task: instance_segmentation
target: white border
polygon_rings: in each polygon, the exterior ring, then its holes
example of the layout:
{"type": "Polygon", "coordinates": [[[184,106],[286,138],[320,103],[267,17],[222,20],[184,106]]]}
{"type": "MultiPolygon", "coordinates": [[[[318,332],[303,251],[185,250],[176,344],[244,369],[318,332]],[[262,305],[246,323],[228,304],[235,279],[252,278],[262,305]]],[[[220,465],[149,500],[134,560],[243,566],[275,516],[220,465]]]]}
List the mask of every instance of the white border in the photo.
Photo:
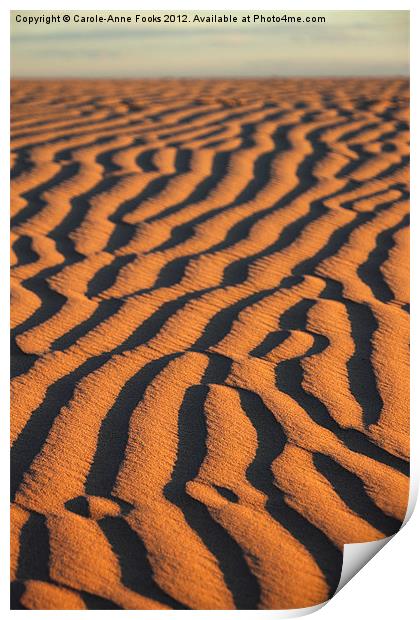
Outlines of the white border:
{"type": "MultiPolygon", "coordinates": [[[[0,245],[2,274],[1,287],[2,327],[1,331],[2,353],[0,360],[0,385],[3,407],[3,422],[0,426],[3,444],[1,452],[1,472],[8,472],[3,480],[4,488],[0,496],[2,517],[6,517],[0,530],[0,547],[3,551],[0,575],[0,594],[1,606],[7,615],[17,613],[9,610],[9,567],[7,559],[9,545],[8,520],[9,505],[8,498],[9,465],[8,444],[9,427],[4,421],[8,419],[9,395],[8,373],[10,364],[8,327],[9,323],[9,289],[3,284],[9,281],[8,266],[8,237],[9,223],[7,207],[10,203],[9,170],[7,159],[4,155],[9,151],[9,107],[10,25],[9,10],[116,10],[115,4],[107,1],[75,2],[70,8],[66,2],[52,2],[45,0],[41,8],[33,2],[8,2],[0,8],[1,46],[3,46],[1,75],[2,83],[1,111],[0,115],[2,148],[1,181],[6,203],[0,211],[2,238],[0,245]]],[[[217,0],[197,3],[185,0],[181,2],[169,1],[144,4],[122,2],[117,10],[227,10],[328,11],[326,10],[411,10],[411,60],[419,57],[418,33],[420,32],[419,11],[412,3],[401,0],[397,2],[374,2],[366,0],[354,1],[351,5],[322,0],[316,5],[312,2],[287,2],[280,6],[275,2],[266,0],[256,7],[256,3],[248,0],[224,2],[217,0]]],[[[406,552],[403,556],[403,565],[396,566],[393,574],[392,585],[395,598],[405,597],[401,603],[406,611],[415,611],[415,593],[406,589],[405,583],[414,585],[413,574],[408,571],[415,566],[407,555],[415,541],[407,544],[407,535],[403,531],[406,552]],[[410,595],[413,606],[411,610],[407,608],[406,601],[410,595]]],[[[419,326],[412,320],[411,337],[414,344],[412,355],[411,398],[412,419],[411,438],[412,448],[419,446],[419,425],[414,414],[419,398],[419,390],[414,379],[419,373],[420,367],[418,354],[419,326]]],[[[345,588],[345,593],[338,596],[318,613],[318,618],[353,618],[355,612],[363,612],[360,599],[351,599],[349,589],[345,588]],[[347,603],[338,605],[341,596],[347,603]]],[[[356,577],[358,591],[365,592],[365,605],[379,613],[382,620],[393,617],[397,607],[372,606],[371,595],[377,596],[379,588],[373,583],[364,584],[364,588],[360,587],[362,580],[356,577]]],[[[411,464],[411,481],[410,504],[405,523],[412,514],[419,483],[418,470],[419,458],[413,449],[411,464]]],[[[418,94],[418,77],[411,67],[411,110],[418,110],[420,102],[418,94]]],[[[418,231],[416,208],[419,203],[415,176],[411,187],[412,199],[412,231],[418,231]]],[[[412,268],[412,311],[416,317],[418,281],[412,268]]],[[[257,612],[196,611],[204,619],[210,614],[242,613],[250,617],[257,612]]],[[[412,265],[420,265],[418,244],[411,243],[412,265]]],[[[415,524],[409,527],[411,539],[419,537],[419,518],[416,513],[415,524]]],[[[413,114],[411,134],[414,138],[418,138],[419,125],[417,119],[418,115],[413,114]]],[[[50,618],[59,618],[64,614],[79,614],[79,611],[57,611],[48,612],[50,618]]],[[[416,145],[412,150],[412,170],[419,170],[416,145]]],[[[153,611],[141,611],[142,617],[151,618],[163,612],[153,611]]],[[[376,573],[369,576],[371,580],[380,574],[380,560],[375,559],[376,573]]],[[[272,611],[263,611],[258,613],[273,615],[285,618],[284,612],[272,611]]],[[[101,615],[112,617],[119,612],[102,610],[101,615]]],[[[394,555],[398,557],[397,543],[393,540],[394,555]]],[[[171,611],[171,614],[187,614],[191,612],[171,611]]],[[[305,610],[310,613],[322,606],[305,610]]],[[[388,571],[393,566],[388,557],[388,571]]],[[[371,565],[362,571],[367,575],[371,565]]],[[[386,603],[387,598],[384,592],[382,596],[386,603]]],[[[388,573],[381,575],[386,580],[388,573]]]]}

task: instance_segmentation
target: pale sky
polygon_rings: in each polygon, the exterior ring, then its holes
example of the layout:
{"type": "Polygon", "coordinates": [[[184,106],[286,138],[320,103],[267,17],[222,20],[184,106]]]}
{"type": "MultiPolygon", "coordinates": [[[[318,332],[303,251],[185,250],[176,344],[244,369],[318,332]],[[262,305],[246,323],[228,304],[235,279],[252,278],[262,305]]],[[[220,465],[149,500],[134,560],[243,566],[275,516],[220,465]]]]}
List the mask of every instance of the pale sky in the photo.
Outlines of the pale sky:
{"type": "MultiPolygon", "coordinates": [[[[306,76],[409,75],[409,11],[313,11],[287,12],[288,16],[326,16],[326,23],[265,24],[261,25],[252,23],[252,17],[256,11],[237,12],[229,11],[170,11],[175,14],[187,13],[191,21],[196,13],[201,16],[230,14],[238,16],[238,24],[193,24],[135,23],[135,15],[150,16],[152,12],[130,11],[11,11],[11,59],[12,77],[185,77],[306,76]],[[74,15],[92,16],[97,15],[132,16],[132,24],[83,24],[74,22],[74,15]],[[16,15],[34,17],[66,14],[71,18],[69,23],[49,24],[16,23],[16,15]],[[251,23],[240,23],[241,16],[251,14],[251,23]]],[[[262,11],[262,16],[283,15],[281,11],[262,11]]],[[[166,11],[154,11],[155,15],[163,15],[166,11]]]]}

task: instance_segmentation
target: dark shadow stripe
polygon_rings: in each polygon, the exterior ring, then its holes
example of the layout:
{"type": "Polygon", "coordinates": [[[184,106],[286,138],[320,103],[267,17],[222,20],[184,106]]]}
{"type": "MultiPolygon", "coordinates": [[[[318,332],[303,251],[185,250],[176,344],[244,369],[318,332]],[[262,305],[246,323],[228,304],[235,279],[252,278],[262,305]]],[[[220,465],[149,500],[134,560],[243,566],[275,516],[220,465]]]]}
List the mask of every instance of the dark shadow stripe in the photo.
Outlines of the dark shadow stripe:
{"type": "Polygon", "coordinates": [[[320,453],[315,453],[312,458],[315,466],[320,473],[328,480],[341,499],[345,502],[349,509],[387,536],[395,534],[401,527],[402,523],[398,520],[387,515],[383,512],[379,508],[366,492],[363,482],[359,477],[346,469],[330,457],[320,453]]]}
{"type": "MultiPolygon", "coordinates": [[[[164,250],[185,242],[194,235],[196,226],[210,219],[220,213],[251,200],[268,183],[271,173],[271,165],[275,156],[281,151],[290,149],[291,145],[288,139],[288,133],[293,125],[280,126],[273,134],[272,138],[276,146],[273,150],[258,157],[254,165],[254,171],[253,178],[232,203],[209,211],[186,223],[175,227],[171,232],[171,238],[156,248],[152,252],[164,250]]],[[[244,239],[250,234],[252,226],[265,216],[282,208],[315,185],[319,181],[312,175],[312,169],[319,159],[325,156],[328,150],[320,138],[325,129],[318,129],[309,133],[307,137],[311,142],[313,147],[313,152],[304,158],[298,167],[297,173],[299,180],[297,186],[273,205],[249,216],[237,223],[228,230],[224,240],[212,246],[205,251],[189,255],[190,260],[201,255],[226,249],[235,243],[244,239]]],[[[241,283],[247,278],[249,266],[257,259],[268,255],[273,252],[283,249],[294,241],[309,223],[317,219],[328,211],[321,201],[314,201],[309,208],[309,212],[291,224],[281,231],[277,240],[270,246],[252,256],[241,259],[228,266],[225,271],[222,286],[241,283]]],[[[159,286],[177,283],[181,280],[189,261],[186,256],[176,259],[163,268],[165,275],[170,272],[172,279],[158,280],[159,286]]],[[[340,122],[335,127],[344,123],[340,122]]]]}
{"type": "MultiPolygon", "coordinates": [[[[185,127],[175,131],[176,125],[168,126],[171,128],[171,132],[160,133],[163,130],[159,129],[159,137],[159,138],[167,141],[169,146],[179,146],[185,143],[201,139],[201,133],[196,137],[191,138],[187,135],[186,139],[183,135],[187,131],[203,130],[205,132],[211,133],[218,129],[222,123],[224,129],[231,120],[246,119],[246,116],[253,113],[263,111],[263,106],[254,107],[254,108],[251,110],[240,110],[231,114],[226,115],[221,121],[214,120],[209,123],[194,127],[189,129],[185,127]],[[178,136],[180,139],[176,140],[178,136]]],[[[183,123],[185,124],[201,117],[203,118],[215,113],[215,109],[204,113],[202,112],[183,119],[183,123]]],[[[221,108],[216,111],[226,110],[227,106],[221,101],[217,101],[221,104],[221,108]]],[[[266,115],[260,122],[266,121],[273,116],[278,116],[279,112],[277,115],[266,115]]]]}
{"type": "Polygon", "coordinates": [[[124,146],[105,150],[97,155],[95,159],[98,164],[102,166],[104,175],[110,175],[115,172],[119,172],[123,171],[122,167],[114,161],[115,155],[119,154],[132,148],[141,141],[136,137],[131,144],[124,146]]]}
{"type": "Polygon", "coordinates": [[[92,594],[85,591],[78,591],[77,593],[79,594],[86,606],[88,610],[104,610],[115,609],[113,610],[124,609],[112,601],[104,598],[97,595],[92,594]]]}
{"type": "MultiPolygon", "coordinates": [[[[334,593],[340,578],[342,563],[342,553],[328,538],[323,532],[287,505],[284,499],[284,493],[276,486],[271,467],[273,462],[283,450],[287,442],[287,438],[280,423],[276,419],[257,394],[243,389],[238,389],[242,408],[250,420],[258,435],[257,448],[253,462],[247,468],[246,476],[253,487],[260,490],[267,496],[266,509],[271,516],[291,533],[293,537],[306,547],[325,576],[331,595],[334,593]]],[[[281,573],[281,565],[277,568],[281,573]]]]}
{"type": "Polygon", "coordinates": [[[375,156],[371,153],[365,151],[362,145],[353,144],[348,147],[358,156],[354,159],[351,159],[348,163],[343,166],[339,172],[335,175],[337,179],[342,179],[347,177],[351,177],[360,167],[364,166],[367,162],[372,160],[375,156]]]}
{"type": "Polygon", "coordinates": [[[10,377],[11,379],[26,373],[34,364],[38,358],[38,355],[32,354],[27,354],[22,351],[17,344],[14,337],[11,337],[10,346],[10,377]]]}
{"type": "Polygon", "coordinates": [[[238,503],[239,499],[237,495],[230,489],[214,484],[214,487],[224,498],[233,503],[238,503]]]}
{"type": "Polygon", "coordinates": [[[52,268],[43,271],[31,278],[21,282],[22,286],[36,295],[41,302],[40,307],[35,310],[28,318],[18,325],[11,331],[14,337],[42,324],[46,321],[55,316],[61,309],[64,305],[67,299],[65,296],[51,288],[47,281],[48,278],[58,271],[58,269],[52,268]]]}
{"type": "Polygon", "coordinates": [[[219,523],[213,519],[206,506],[188,495],[185,491],[186,483],[195,478],[206,455],[206,446],[207,430],[204,409],[204,405],[209,389],[203,385],[196,385],[187,389],[178,415],[178,448],[177,459],[172,474],[172,480],[165,486],[164,493],[166,498],[181,509],[188,524],[197,534],[216,559],[223,574],[227,586],[231,592],[237,609],[257,609],[260,595],[260,588],[257,580],[250,570],[239,545],[219,523]]]}
{"type": "Polygon", "coordinates": [[[408,156],[402,156],[399,162],[393,164],[388,167],[375,177],[377,179],[383,179],[392,175],[402,170],[409,165],[410,161],[410,157],[408,156]]]}
{"type": "MultiPolygon", "coordinates": [[[[354,429],[344,429],[335,421],[324,404],[310,393],[303,389],[302,385],[304,373],[300,361],[309,355],[314,354],[317,350],[312,347],[308,352],[295,358],[279,363],[276,368],[276,384],[279,389],[293,398],[307,413],[316,423],[334,433],[350,450],[367,456],[376,461],[381,462],[409,476],[409,463],[391,454],[374,443],[364,434],[354,429]]],[[[280,318],[280,326],[286,329],[300,329],[306,331],[306,313],[310,306],[303,304],[298,301],[297,307],[293,307],[280,318]]],[[[320,353],[319,347],[328,344],[319,339],[314,345],[320,353]]],[[[328,281],[326,291],[331,294],[331,287],[328,281]]],[[[325,292],[320,297],[327,296],[325,292]]],[[[314,300],[309,300],[314,304],[314,300]]]]}
{"type": "Polygon", "coordinates": [[[32,249],[32,238],[26,235],[22,235],[13,243],[12,248],[16,256],[17,260],[16,264],[12,266],[13,270],[18,267],[36,262],[39,258],[38,254],[32,249]]]}
{"type": "Polygon", "coordinates": [[[69,402],[78,383],[83,377],[100,367],[109,356],[92,357],[76,369],[51,385],[47,390],[45,397],[39,407],[33,411],[28,421],[13,445],[11,451],[11,500],[13,500],[26,472],[34,459],[43,447],[51,427],[62,406],[69,402]]]}
{"type": "Polygon", "coordinates": [[[233,361],[230,358],[220,354],[212,352],[206,352],[208,359],[208,364],[200,382],[204,385],[213,384],[224,385],[230,373],[233,361]]]}
{"type": "MultiPolygon", "coordinates": [[[[361,213],[354,209],[354,205],[358,202],[369,199],[375,198],[378,196],[387,194],[387,190],[381,189],[376,191],[370,191],[369,193],[361,195],[346,201],[342,202],[340,206],[346,209],[354,211],[356,216],[361,213]]],[[[389,189],[398,189],[400,188],[395,188],[391,186],[389,189]]],[[[358,186],[362,186],[359,183],[358,186]]],[[[375,211],[375,208],[372,210],[375,211]]]]}
{"type": "Polygon", "coordinates": [[[367,427],[371,424],[375,424],[379,420],[383,406],[383,402],[378,389],[376,378],[372,363],[373,347],[372,342],[374,334],[378,327],[378,323],[372,311],[368,305],[351,302],[347,302],[346,307],[351,326],[351,333],[355,348],[353,355],[346,364],[348,371],[350,391],[362,408],[364,423],[367,427]]]}
{"type": "Polygon", "coordinates": [[[79,339],[95,329],[100,324],[105,321],[118,312],[125,300],[121,299],[108,299],[106,300],[100,301],[98,306],[91,316],[78,324],[69,330],[64,334],[55,340],[51,345],[51,350],[63,350],[71,346],[79,339]]]}
{"type": "Polygon", "coordinates": [[[131,262],[136,258],[137,254],[130,254],[126,255],[115,257],[111,264],[106,265],[98,270],[88,283],[87,288],[86,297],[90,299],[91,298],[99,295],[114,284],[119,274],[121,269],[131,262]]]}
{"type": "Polygon", "coordinates": [[[80,169],[80,164],[76,162],[72,162],[62,166],[60,170],[50,178],[51,179],[19,195],[27,201],[27,205],[20,210],[16,215],[11,218],[11,227],[21,225],[43,209],[47,203],[42,197],[42,194],[47,191],[53,189],[76,176],[80,169]]]}
{"type": "Polygon", "coordinates": [[[363,126],[355,130],[352,130],[345,133],[338,139],[338,142],[342,142],[345,143],[355,138],[361,134],[368,130],[375,129],[381,125],[377,122],[367,122],[363,126]]]}
{"type": "Polygon", "coordinates": [[[193,151],[189,148],[180,148],[178,147],[176,152],[175,159],[175,169],[176,171],[175,176],[187,173],[191,168],[191,162],[193,151]]]}
{"type": "Polygon", "coordinates": [[[149,562],[146,549],[142,540],[123,517],[106,517],[97,522],[109,542],[119,561],[121,572],[121,580],[124,586],[141,595],[146,596],[168,606],[173,609],[188,609],[173,598],[158,586],[154,580],[151,566],[149,562]]]}
{"type": "MultiPolygon", "coordinates": [[[[31,153],[29,148],[21,147],[17,149],[11,151],[17,154],[14,165],[12,166],[10,174],[10,179],[13,180],[17,179],[22,174],[30,172],[34,168],[34,164],[31,158],[31,153]]],[[[12,141],[14,138],[12,135],[12,141]]]]}
{"type": "Polygon", "coordinates": [[[113,253],[120,248],[124,247],[130,243],[133,238],[135,234],[137,229],[136,225],[129,224],[123,221],[114,222],[114,229],[110,235],[104,250],[110,253],[113,253]]]}
{"type": "Polygon", "coordinates": [[[210,173],[194,187],[188,197],[179,203],[167,207],[155,215],[148,217],[146,221],[151,222],[163,219],[191,205],[202,201],[206,199],[213,189],[215,189],[221,180],[225,177],[233,150],[228,152],[218,152],[214,153],[210,173]]]}
{"type": "MultiPolygon", "coordinates": [[[[101,131],[106,132],[112,129],[115,133],[111,136],[106,135],[100,136],[94,142],[99,143],[106,142],[112,139],[123,130],[124,135],[129,135],[129,130],[135,132],[136,130],[141,131],[144,129],[144,119],[128,119],[126,123],[122,123],[108,127],[104,126],[97,129],[98,135],[101,131]]],[[[47,139],[40,139],[42,140],[30,144],[30,148],[34,148],[42,146],[52,145],[66,141],[68,142],[82,138],[89,138],[92,134],[91,130],[81,131],[77,133],[64,133],[63,129],[63,133],[59,133],[55,138],[47,139]]],[[[86,123],[86,128],[92,125],[92,119],[86,123]]],[[[98,119],[93,119],[94,124],[98,119]]],[[[116,115],[110,115],[112,116],[116,119],[116,115]]],[[[149,125],[148,130],[152,129],[149,125]]]]}
{"type": "Polygon", "coordinates": [[[10,610],[24,610],[28,609],[20,602],[25,592],[25,587],[24,582],[16,581],[11,582],[10,595],[10,610]]]}
{"type": "Polygon", "coordinates": [[[341,283],[332,279],[327,279],[324,291],[320,294],[321,298],[333,299],[344,304],[351,324],[351,335],[354,345],[354,353],[347,363],[348,376],[350,391],[363,410],[363,421],[367,427],[379,420],[383,404],[378,388],[372,362],[373,347],[372,342],[373,335],[378,327],[377,321],[370,307],[366,304],[351,301],[343,296],[343,287],[341,283]]]}
{"type": "Polygon", "coordinates": [[[69,500],[65,502],[64,506],[68,510],[83,517],[88,518],[90,517],[89,504],[85,496],[79,496],[69,500]]]}
{"type": "MultiPolygon", "coordinates": [[[[207,130],[200,134],[195,136],[192,140],[193,142],[202,141],[209,138],[218,136],[225,133],[225,126],[210,130],[207,130]]],[[[187,140],[183,139],[184,140],[174,140],[176,141],[171,140],[168,142],[168,146],[174,147],[178,148],[183,146],[187,140]]],[[[202,144],[201,148],[210,148],[213,143],[208,143],[208,142],[203,145],[202,144]]],[[[189,144],[190,142],[188,139],[187,141],[189,144]]]]}
{"type": "Polygon", "coordinates": [[[49,563],[50,555],[49,534],[45,516],[39,513],[31,512],[27,521],[22,528],[20,536],[20,546],[17,570],[16,571],[16,579],[21,580],[30,579],[34,580],[49,581],[49,563]]]}
{"type": "Polygon", "coordinates": [[[102,422],[98,435],[96,451],[85,484],[85,489],[88,494],[106,497],[110,497],[121,465],[124,459],[129,433],[129,426],[132,413],[142,399],[147,388],[153,380],[177,355],[173,354],[162,357],[147,364],[132,377],[121,389],[115,402],[109,410],[102,422]]]}
{"type": "Polygon", "coordinates": [[[250,355],[254,357],[258,357],[262,358],[275,348],[281,344],[289,337],[290,333],[288,330],[277,330],[279,331],[274,331],[267,334],[261,343],[256,346],[251,352],[250,350],[250,355]]]}
{"type": "Polygon", "coordinates": [[[49,386],[46,395],[41,404],[32,414],[13,446],[11,454],[12,470],[11,492],[13,500],[25,473],[38,453],[42,448],[51,427],[62,406],[69,402],[79,381],[105,364],[113,355],[123,353],[133,349],[140,345],[145,343],[155,335],[169,318],[188,301],[202,295],[204,291],[197,291],[175,300],[165,303],[148,319],[139,325],[126,340],[111,351],[90,358],[76,369],[49,386]]]}
{"type": "Polygon", "coordinates": [[[255,293],[229,306],[222,309],[211,318],[196,341],[193,346],[193,350],[205,350],[216,345],[220,341],[231,331],[233,322],[237,317],[241,310],[271,294],[275,289],[270,289],[270,291],[263,291],[255,293]]]}
{"type": "MultiPolygon", "coordinates": [[[[280,151],[287,150],[291,147],[287,134],[294,125],[287,125],[276,128],[271,137],[275,145],[273,149],[258,156],[254,163],[252,177],[244,188],[231,203],[210,209],[194,219],[173,228],[169,239],[153,250],[153,252],[168,249],[188,240],[194,235],[195,227],[221,213],[252,200],[270,180],[272,163],[275,157],[280,151]]],[[[229,162],[235,150],[228,153],[216,153],[214,157],[212,174],[205,180],[215,188],[219,182],[224,178],[228,170],[229,162]]],[[[175,207],[176,211],[190,204],[198,201],[197,197],[192,194],[185,202],[175,207]]],[[[206,251],[219,249],[220,243],[206,251]]]]}
{"type": "Polygon", "coordinates": [[[70,199],[70,210],[55,228],[48,233],[49,238],[54,239],[58,251],[67,259],[74,261],[84,257],[75,249],[75,244],[71,237],[71,233],[78,229],[85,219],[91,207],[91,200],[96,196],[108,192],[120,183],[120,177],[116,176],[108,176],[102,178],[94,187],[87,192],[76,196],[70,199]]]}
{"type": "MultiPolygon", "coordinates": [[[[211,173],[202,181],[198,185],[184,202],[175,206],[169,207],[163,212],[157,215],[165,216],[175,212],[192,204],[205,200],[210,193],[214,190],[226,174],[232,153],[221,152],[214,154],[211,173]],[[168,214],[169,208],[171,210],[168,214]]],[[[195,227],[200,223],[205,221],[216,214],[227,208],[223,206],[205,212],[205,213],[187,222],[174,227],[170,232],[170,237],[165,241],[148,253],[153,253],[166,250],[186,241],[193,236],[195,227]]],[[[156,214],[153,218],[149,218],[145,221],[155,221],[159,219],[156,214]]]]}
{"type": "MultiPolygon", "coordinates": [[[[131,240],[136,230],[136,226],[123,221],[123,217],[140,206],[143,201],[156,196],[165,189],[171,179],[185,172],[189,169],[191,157],[191,151],[188,149],[178,149],[175,158],[175,172],[170,174],[162,175],[152,180],[134,197],[123,202],[107,219],[116,225],[108,240],[105,250],[112,253],[128,244],[131,240]]],[[[147,163],[154,153],[154,150],[138,156],[146,167],[155,166],[151,162],[147,163]],[[144,154],[144,159],[141,158],[144,154]]],[[[152,221],[154,218],[146,218],[145,221],[152,221]]]]}
{"type": "Polygon", "coordinates": [[[384,449],[377,445],[361,432],[354,429],[343,429],[340,426],[333,431],[340,440],[352,451],[367,456],[372,459],[393,468],[408,477],[410,474],[410,467],[408,462],[388,452],[384,449]]]}
{"type": "MultiPolygon", "coordinates": [[[[124,118],[123,114],[111,113],[105,118],[89,118],[85,121],[84,116],[93,116],[89,112],[80,115],[78,119],[74,118],[70,120],[66,117],[50,120],[52,121],[39,121],[31,125],[29,132],[27,127],[20,133],[15,133],[12,140],[16,140],[25,138],[33,138],[38,136],[42,136],[42,134],[54,132],[60,136],[70,139],[76,136],[66,133],[68,130],[89,128],[91,125],[96,123],[101,124],[107,121],[124,118]],[[60,124],[68,122],[67,124],[57,128],[55,126],[56,123],[60,124]],[[38,127],[41,130],[37,131],[38,127]]],[[[54,143],[58,140],[56,139],[49,141],[54,143]]],[[[106,127],[102,127],[102,130],[106,130],[106,127]]],[[[101,131],[100,127],[97,132],[101,131]]]]}
{"type": "Polygon", "coordinates": [[[142,344],[144,344],[156,336],[162,328],[168,319],[170,319],[177,311],[182,309],[190,300],[200,297],[203,293],[208,291],[195,291],[179,297],[178,298],[164,303],[150,316],[137,327],[124,342],[113,350],[113,353],[121,353],[133,349],[142,344]]]}
{"type": "Polygon", "coordinates": [[[154,162],[154,158],[159,149],[150,149],[142,152],[138,154],[135,160],[137,164],[141,171],[145,173],[152,172],[159,172],[159,169],[154,162]]]}
{"type": "Polygon", "coordinates": [[[160,271],[153,287],[154,290],[164,287],[169,287],[180,283],[185,275],[185,270],[191,259],[191,256],[183,256],[172,260],[162,267],[160,271]]]}
{"type": "Polygon", "coordinates": [[[314,274],[318,265],[323,261],[337,254],[339,251],[349,240],[351,233],[363,224],[373,219],[375,213],[369,212],[357,213],[353,220],[347,224],[334,230],[324,245],[311,257],[300,262],[292,268],[292,274],[297,276],[310,275],[314,274]]]}
{"type": "Polygon", "coordinates": [[[223,281],[221,286],[229,286],[243,283],[248,278],[250,266],[257,260],[261,259],[284,249],[294,243],[297,239],[305,230],[308,225],[320,218],[328,212],[327,208],[318,203],[312,203],[309,209],[309,212],[302,216],[283,228],[276,241],[260,251],[251,256],[239,259],[230,263],[225,269],[223,276],[223,281]]]}
{"type": "Polygon", "coordinates": [[[301,276],[306,275],[312,275],[316,272],[316,268],[325,260],[337,254],[342,247],[349,242],[352,232],[364,224],[374,220],[378,213],[390,209],[399,199],[382,203],[376,206],[373,211],[365,212],[356,212],[353,220],[341,227],[333,231],[327,242],[315,255],[308,259],[302,261],[293,267],[292,274],[301,276]]]}
{"type": "MultiPolygon", "coordinates": [[[[92,139],[88,139],[87,142],[73,146],[69,148],[59,149],[61,150],[56,151],[53,157],[54,162],[58,163],[61,162],[66,162],[77,161],[79,151],[83,151],[87,148],[92,147],[97,145],[106,144],[110,142],[116,138],[115,134],[108,136],[103,136],[92,139]]],[[[106,153],[111,151],[105,151],[106,153]]]]}
{"type": "Polygon", "coordinates": [[[390,252],[395,245],[394,234],[409,225],[409,214],[406,214],[399,223],[394,226],[389,228],[378,234],[375,248],[370,252],[366,261],[358,267],[357,273],[361,280],[369,286],[374,296],[382,302],[386,303],[394,299],[394,295],[381,271],[381,267],[389,257],[390,252]]]}

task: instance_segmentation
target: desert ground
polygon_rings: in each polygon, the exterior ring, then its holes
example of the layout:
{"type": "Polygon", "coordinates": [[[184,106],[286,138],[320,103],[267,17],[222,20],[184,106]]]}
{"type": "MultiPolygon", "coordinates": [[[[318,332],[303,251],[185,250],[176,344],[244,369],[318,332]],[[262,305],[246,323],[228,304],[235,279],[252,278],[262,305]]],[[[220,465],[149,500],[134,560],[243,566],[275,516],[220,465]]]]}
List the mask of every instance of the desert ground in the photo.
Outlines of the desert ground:
{"type": "Polygon", "coordinates": [[[258,79],[252,80],[20,80],[12,82],[11,189],[12,296],[11,535],[12,608],[17,609],[284,609],[314,606],[332,596],[340,578],[343,544],[376,540],[397,532],[405,516],[409,481],[408,351],[409,329],[408,246],[409,85],[406,79],[258,79]]]}

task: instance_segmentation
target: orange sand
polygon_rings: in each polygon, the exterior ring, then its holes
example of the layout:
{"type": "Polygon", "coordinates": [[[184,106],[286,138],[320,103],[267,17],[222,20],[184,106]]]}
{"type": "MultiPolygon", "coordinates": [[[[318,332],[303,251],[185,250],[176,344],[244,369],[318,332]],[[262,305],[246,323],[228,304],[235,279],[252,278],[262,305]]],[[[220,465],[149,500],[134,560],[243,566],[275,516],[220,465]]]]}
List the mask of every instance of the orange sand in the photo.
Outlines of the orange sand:
{"type": "Polygon", "coordinates": [[[12,545],[13,608],[35,609],[257,609],[286,609],[316,605],[332,596],[340,577],[343,543],[377,540],[398,530],[405,514],[408,492],[409,421],[408,416],[408,85],[406,80],[339,80],[99,81],[17,81],[12,84],[12,545]]]}

